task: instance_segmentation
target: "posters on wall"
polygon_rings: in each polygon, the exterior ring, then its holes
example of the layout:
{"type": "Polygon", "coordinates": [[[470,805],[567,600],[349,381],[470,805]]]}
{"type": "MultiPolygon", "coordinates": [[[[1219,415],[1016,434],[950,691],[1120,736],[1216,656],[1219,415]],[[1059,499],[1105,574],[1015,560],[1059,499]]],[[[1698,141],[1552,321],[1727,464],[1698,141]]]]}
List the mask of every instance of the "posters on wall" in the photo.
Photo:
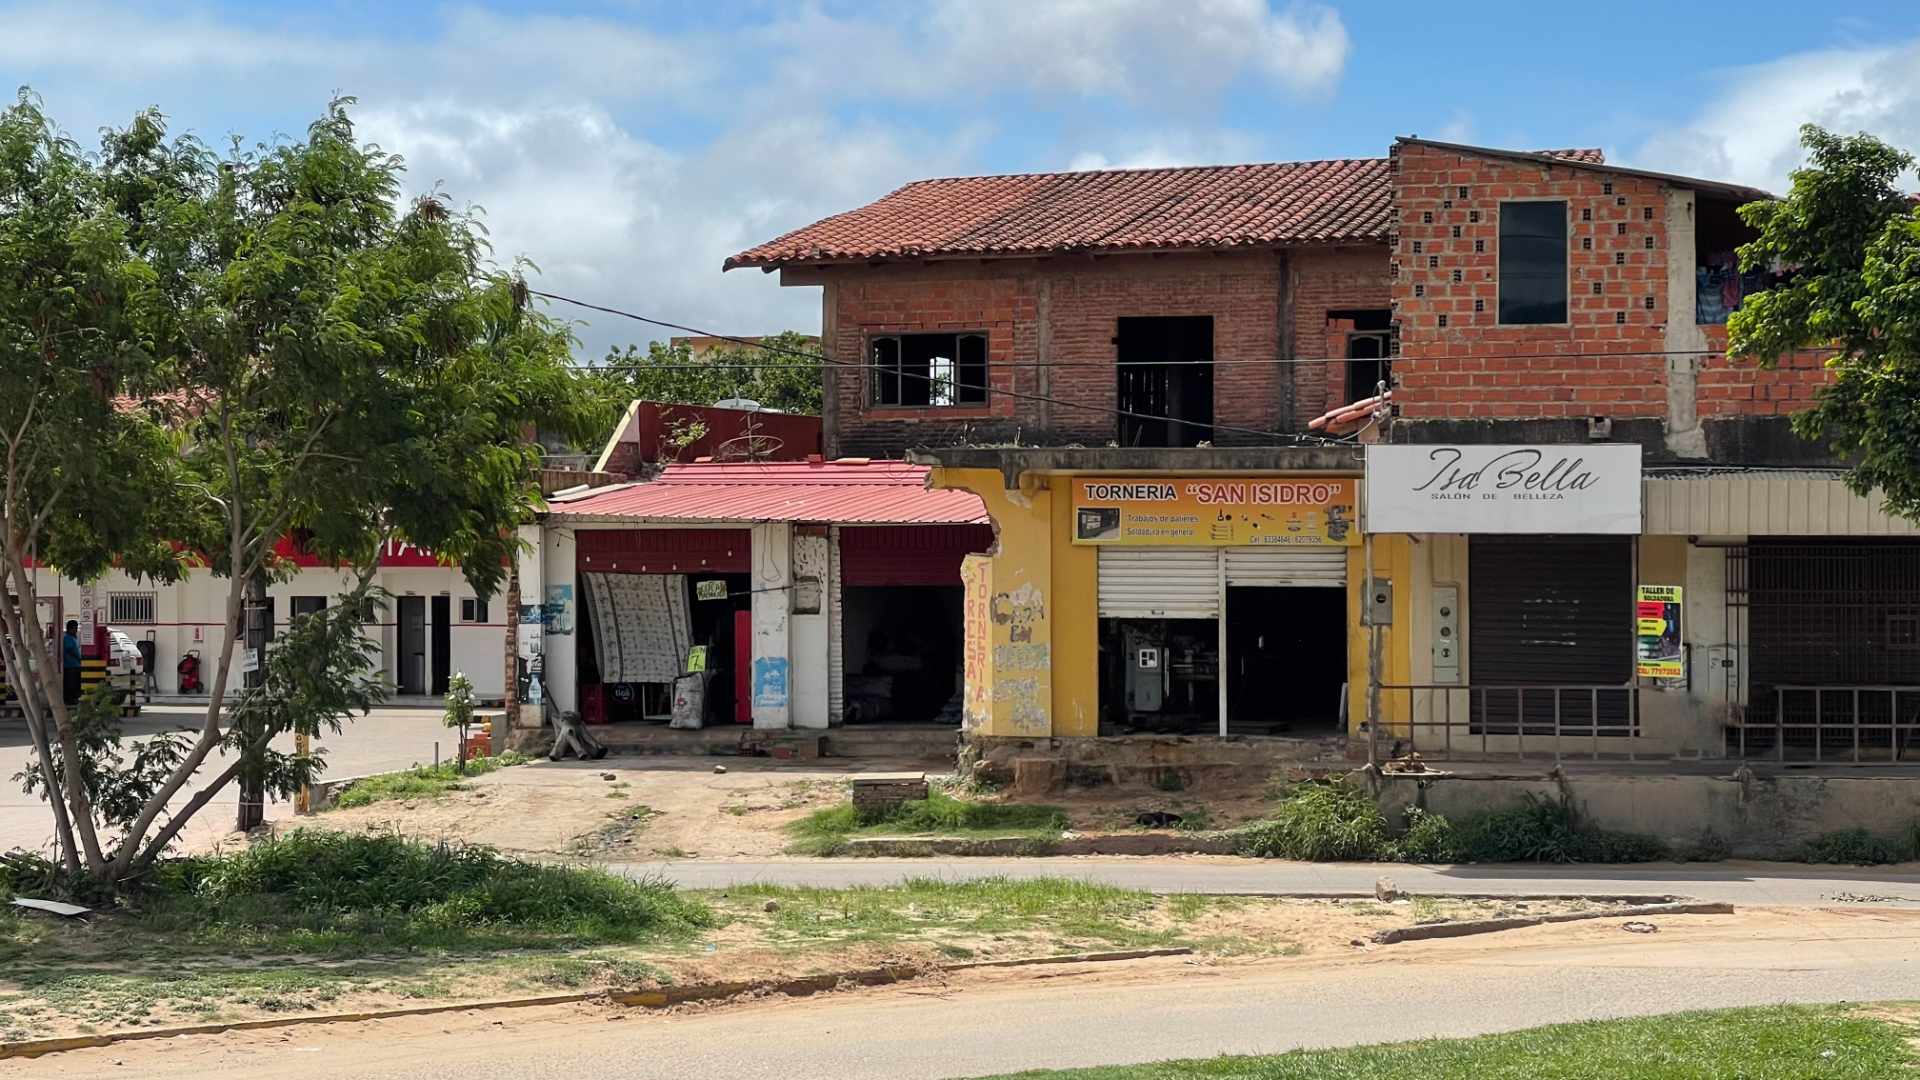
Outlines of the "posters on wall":
{"type": "Polygon", "coordinates": [[[1637,675],[1641,677],[1680,679],[1685,675],[1682,653],[1681,620],[1682,588],[1677,586],[1639,585],[1636,597],[1637,675]]]}
{"type": "Polygon", "coordinates": [[[1353,478],[1079,478],[1073,479],[1074,543],[1093,545],[1204,546],[1357,545],[1356,482],[1353,478]]]}

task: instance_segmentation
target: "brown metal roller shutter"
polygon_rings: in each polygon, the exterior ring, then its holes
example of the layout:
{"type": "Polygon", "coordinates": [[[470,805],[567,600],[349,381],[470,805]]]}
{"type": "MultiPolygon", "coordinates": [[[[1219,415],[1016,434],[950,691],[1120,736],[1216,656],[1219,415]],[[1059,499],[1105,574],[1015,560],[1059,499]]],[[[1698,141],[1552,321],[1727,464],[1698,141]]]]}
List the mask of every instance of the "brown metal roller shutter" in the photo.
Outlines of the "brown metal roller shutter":
{"type": "MultiPolygon", "coordinates": [[[[1627,686],[1633,675],[1634,630],[1632,541],[1624,537],[1474,536],[1469,545],[1468,662],[1472,686],[1489,688],[1546,685],[1627,686]]],[[[1525,693],[1528,735],[1552,731],[1557,696],[1562,727],[1589,731],[1597,695],[1601,734],[1625,735],[1630,713],[1629,692],[1625,691],[1525,693]]],[[[1492,732],[1511,731],[1522,695],[1518,690],[1491,690],[1475,695],[1474,714],[1492,732]]]]}

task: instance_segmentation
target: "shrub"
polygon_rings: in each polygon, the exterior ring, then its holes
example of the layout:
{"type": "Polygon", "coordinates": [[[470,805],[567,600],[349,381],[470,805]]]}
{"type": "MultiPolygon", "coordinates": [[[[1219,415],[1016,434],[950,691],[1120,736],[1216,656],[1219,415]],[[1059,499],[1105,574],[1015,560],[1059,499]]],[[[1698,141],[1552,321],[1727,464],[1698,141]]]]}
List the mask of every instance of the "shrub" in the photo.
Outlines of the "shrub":
{"type": "Polygon", "coordinates": [[[1417,807],[1410,807],[1406,812],[1406,831],[1392,844],[1396,861],[1431,863],[1443,863],[1457,861],[1461,855],[1457,831],[1451,820],[1443,815],[1426,811],[1417,807]]]}
{"type": "Polygon", "coordinates": [[[372,775],[352,782],[337,794],[330,809],[348,809],[396,799],[437,798],[451,791],[462,789],[464,779],[527,763],[531,759],[515,751],[506,751],[493,757],[476,757],[466,761],[463,774],[457,760],[449,760],[433,766],[418,766],[404,771],[372,775]]]}
{"type": "Polygon", "coordinates": [[[1903,842],[1876,836],[1861,827],[1827,833],[1813,839],[1804,846],[1800,855],[1801,860],[1812,863],[1825,863],[1859,865],[1878,865],[1901,862],[1914,855],[1911,846],[1903,842]]]}
{"type": "Polygon", "coordinates": [[[1571,799],[1564,795],[1556,798],[1527,793],[1518,805],[1469,819],[1457,827],[1459,855],[1474,862],[1628,862],[1649,861],[1666,856],[1665,846],[1657,839],[1643,835],[1598,829],[1581,820],[1571,799]]]}
{"type": "Polygon", "coordinates": [[[1313,783],[1296,786],[1268,819],[1245,826],[1236,833],[1236,850],[1242,854],[1258,857],[1323,861],[1379,858],[1388,846],[1387,823],[1370,795],[1344,780],[1331,783],[1313,783]]]}

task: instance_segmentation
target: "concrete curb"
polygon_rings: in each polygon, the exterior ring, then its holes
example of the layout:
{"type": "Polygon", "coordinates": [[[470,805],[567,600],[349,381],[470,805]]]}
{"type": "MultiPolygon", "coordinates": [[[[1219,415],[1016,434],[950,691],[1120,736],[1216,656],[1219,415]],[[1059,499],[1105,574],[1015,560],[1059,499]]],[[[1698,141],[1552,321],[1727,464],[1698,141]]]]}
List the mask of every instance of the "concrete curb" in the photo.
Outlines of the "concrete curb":
{"type": "Polygon", "coordinates": [[[745,994],[801,997],[832,990],[846,984],[877,986],[909,981],[927,974],[979,969],[1119,961],[1193,954],[1191,947],[1057,955],[923,967],[900,965],[774,980],[709,983],[631,991],[597,991],[339,1013],[316,1014],[0,1043],[0,1060],[34,1058],[50,1054],[144,1040],[312,1025],[348,1023],[459,1012],[523,1008],[604,1000],[624,1006],[659,1009],[676,1005],[724,1000],[745,994]]]}
{"type": "Polygon", "coordinates": [[[992,837],[859,837],[843,841],[837,854],[848,857],[893,857],[897,858],[1110,855],[1149,856],[1176,854],[1232,854],[1232,839],[1216,834],[1115,833],[1094,835],[1081,834],[1056,839],[1016,836],[992,837]]]}
{"type": "Polygon", "coordinates": [[[1635,906],[1605,911],[1572,913],[1420,925],[1376,932],[1371,939],[1375,944],[1389,944],[1412,941],[1466,936],[1548,924],[1607,918],[1641,917],[1680,914],[1733,914],[1734,906],[1728,903],[1666,903],[1635,906]]]}

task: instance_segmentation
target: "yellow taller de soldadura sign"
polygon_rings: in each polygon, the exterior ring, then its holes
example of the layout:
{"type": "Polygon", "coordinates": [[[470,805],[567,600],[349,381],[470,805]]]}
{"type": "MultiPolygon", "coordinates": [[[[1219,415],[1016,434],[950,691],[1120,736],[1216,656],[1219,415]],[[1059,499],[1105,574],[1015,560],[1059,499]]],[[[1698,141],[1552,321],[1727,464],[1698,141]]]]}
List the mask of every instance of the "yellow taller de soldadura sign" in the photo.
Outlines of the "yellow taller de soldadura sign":
{"type": "Polygon", "coordinates": [[[1079,478],[1073,478],[1074,538],[1075,544],[1231,546],[1299,545],[1357,545],[1356,482],[1353,478],[1079,478]]]}

